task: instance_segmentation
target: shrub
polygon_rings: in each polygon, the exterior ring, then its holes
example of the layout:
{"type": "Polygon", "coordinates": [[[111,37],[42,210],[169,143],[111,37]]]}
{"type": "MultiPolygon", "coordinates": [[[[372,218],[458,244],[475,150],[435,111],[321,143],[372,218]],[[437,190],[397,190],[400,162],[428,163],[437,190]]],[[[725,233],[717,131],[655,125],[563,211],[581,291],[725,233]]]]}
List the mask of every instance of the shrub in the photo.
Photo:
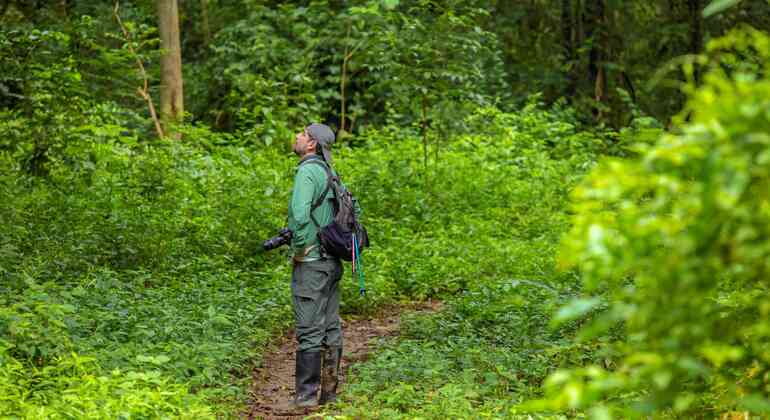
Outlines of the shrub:
{"type": "Polygon", "coordinates": [[[189,394],[186,387],[172,383],[158,371],[139,372],[115,370],[104,374],[92,358],[80,356],[74,353],[59,356],[43,368],[29,367],[7,353],[7,348],[0,342],[0,415],[4,417],[33,418],[118,418],[160,418],[169,417],[194,419],[201,418],[214,418],[213,413],[197,398],[189,394]]]}
{"type": "Polygon", "coordinates": [[[539,409],[593,408],[595,415],[614,413],[622,417],[637,417],[663,412],[690,417],[739,410],[765,414],[770,411],[768,380],[770,369],[767,356],[768,334],[767,272],[770,259],[768,193],[770,182],[770,60],[768,35],[746,28],[709,44],[709,62],[700,87],[691,90],[686,113],[690,119],[678,132],[664,135],[655,145],[640,149],[640,157],[629,160],[606,160],[574,191],[575,209],[574,227],[564,242],[563,263],[580,268],[586,289],[595,295],[572,303],[564,318],[578,317],[602,304],[607,306],[584,331],[583,338],[594,337],[614,326],[625,332],[608,347],[617,355],[609,370],[597,365],[556,373],[547,381],[548,398],[539,409]]]}

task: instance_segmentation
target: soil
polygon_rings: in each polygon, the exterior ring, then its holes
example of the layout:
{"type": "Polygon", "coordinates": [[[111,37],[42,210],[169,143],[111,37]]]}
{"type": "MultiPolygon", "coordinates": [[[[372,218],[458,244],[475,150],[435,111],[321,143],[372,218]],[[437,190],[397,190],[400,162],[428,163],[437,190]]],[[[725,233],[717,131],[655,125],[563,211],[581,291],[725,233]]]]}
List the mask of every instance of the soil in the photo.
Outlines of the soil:
{"type": "MultiPolygon", "coordinates": [[[[296,341],[292,330],[283,336],[264,354],[262,366],[253,372],[253,383],[251,391],[248,412],[242,417],[250,419],[283,420],[301,419],[310,414],[313,410],[295,411],[286,411],[287,404],[293,396],[294,386],[294,360],[296,348],[296,341]]],[[[339,394],[344,394],[349,369],[352,364],[365,361],[368,357],[385,338],[398,336],[401,315],[408,312],[431,312],[440,311],[442,304],[437,300],[417,304],[386,307],[371,317],[342,317],[344,342],[339,394]]]]}

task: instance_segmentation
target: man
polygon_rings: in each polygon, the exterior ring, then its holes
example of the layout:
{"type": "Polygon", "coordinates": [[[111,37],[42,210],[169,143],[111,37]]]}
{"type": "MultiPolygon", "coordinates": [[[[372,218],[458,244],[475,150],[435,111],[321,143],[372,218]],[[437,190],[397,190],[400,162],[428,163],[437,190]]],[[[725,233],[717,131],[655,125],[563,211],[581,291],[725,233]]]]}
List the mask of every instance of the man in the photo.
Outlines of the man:
{"type": "Polygon", "coordinates": [[[291,409],[311,407],[335,400],[342,352],[342,334],[339,314],[340,296],[339,281],[342,275],[341,261],[337,258],[326,254],[319,244],[318,229],[332,222],[334,217],[333,192],[327,188],[327,172],[323,165],[327,165],[331,170],[331,157],[330,148],[335,139],[332,130],[326,125],[313,123],[296,135],[293,149],[300,159],[296,173],[288,214],[288,227],[292,232],[291,249],[293,254],[292,289],[296,334],[298,344],[295,369],[295,398],[290,403],[291,409]]]}

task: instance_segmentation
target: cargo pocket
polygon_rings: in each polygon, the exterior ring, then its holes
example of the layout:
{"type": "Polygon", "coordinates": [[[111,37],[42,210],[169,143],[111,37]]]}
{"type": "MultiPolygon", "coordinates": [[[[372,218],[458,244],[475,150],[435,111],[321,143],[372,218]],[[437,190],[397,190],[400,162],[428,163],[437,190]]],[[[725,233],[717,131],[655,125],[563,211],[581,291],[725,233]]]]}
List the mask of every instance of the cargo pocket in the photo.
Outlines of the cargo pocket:
{"type": "Polygon", "coordinates": [[[320,298],[326,288],[331,273],[328,264],[324,261],[313,261],[296,264],[293,269],[291,286],[293,295],[299,297],[311,299],[315,300],[320,298]]]}

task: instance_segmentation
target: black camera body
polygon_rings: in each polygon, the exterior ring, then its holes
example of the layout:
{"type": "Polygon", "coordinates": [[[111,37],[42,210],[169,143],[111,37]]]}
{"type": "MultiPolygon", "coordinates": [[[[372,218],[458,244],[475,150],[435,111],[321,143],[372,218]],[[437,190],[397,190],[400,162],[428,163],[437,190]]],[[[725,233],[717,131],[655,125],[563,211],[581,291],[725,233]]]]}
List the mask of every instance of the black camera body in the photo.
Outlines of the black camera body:
{"type": "Polygon", "coordinates": [[[263,242],[263,250],[268,251],[277,248],[290,242],[292,237],[292,231],[287,228],[283,228],[277,235],[263,242]]]}

